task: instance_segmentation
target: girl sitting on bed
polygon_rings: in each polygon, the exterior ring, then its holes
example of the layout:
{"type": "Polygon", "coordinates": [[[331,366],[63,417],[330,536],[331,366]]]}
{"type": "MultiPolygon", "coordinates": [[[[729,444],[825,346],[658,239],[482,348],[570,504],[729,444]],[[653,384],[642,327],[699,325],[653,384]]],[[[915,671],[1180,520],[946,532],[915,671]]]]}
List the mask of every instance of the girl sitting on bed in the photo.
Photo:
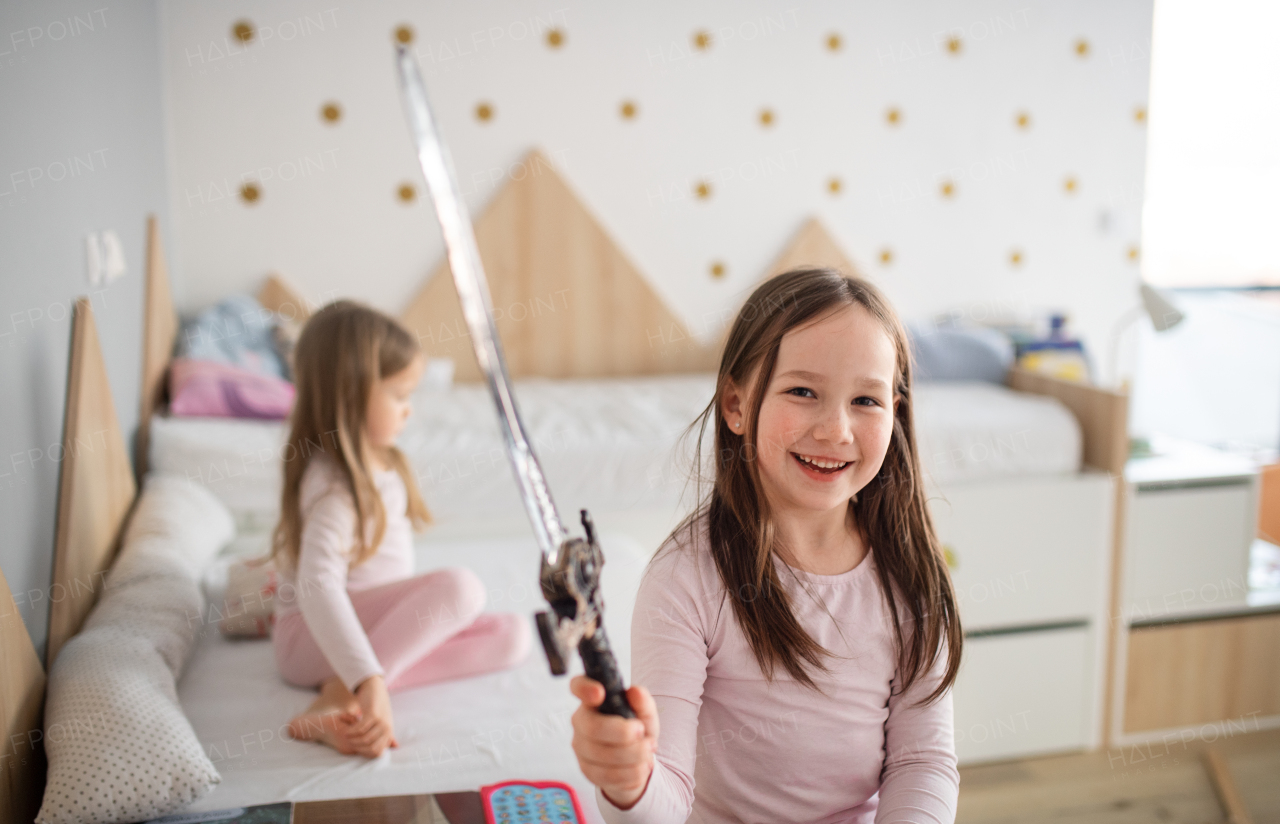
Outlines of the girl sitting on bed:
{"type": "Polygon", "coordinates": [[[324,307],[308,321],[294,349],[296,393],[286,454],[280,521],[275,531],[273,550],[281,576],[273,635],[274,653],[282,676],[292,684],[321,690],[310,708],[289,722],[294,738],[322,741],[343,753],[375,757],[396,743],[388,692],[512,667],[527,655],[532,635],[526,619],[513,614],[482,613],[486,593],[478,577],[465,567],[448,568],[414,576],[412,530],[430,521],[406,458],[393,444],[411,412],[410,398],[425,366],[416,340],[393,319],[356,303],[340,301],[324,307]]]}
{"type": "Polygon", "coordinates": [[[677,527],[648,565],[639,589],[632,625],[632,678],[628,698],[637,720],[597,713],[605,690],[583,675],[570,683],[581,704],[573,716],[575,754],[607,822],[841,821],[953,822],[958,792],[950,690],[959,666],[962,636],[952,584],[926,506],[913,427],[909,350],[902,326],[887,301],[870,283],[822,268],[791,271],[761,284],[737,315],[723,353],[714,398],[692,428],[714,427],[715,481],[708,497],[677,527]]]}

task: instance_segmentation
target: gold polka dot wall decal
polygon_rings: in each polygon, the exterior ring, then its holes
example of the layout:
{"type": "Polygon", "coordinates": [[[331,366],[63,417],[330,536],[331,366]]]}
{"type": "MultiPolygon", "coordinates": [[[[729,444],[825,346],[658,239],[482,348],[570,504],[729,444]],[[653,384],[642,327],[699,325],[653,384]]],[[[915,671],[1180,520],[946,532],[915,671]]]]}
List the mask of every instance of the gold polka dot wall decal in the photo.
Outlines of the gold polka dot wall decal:
{"type": "Polygon", "coordinates": [[[827,49],[833,52],[839,51],[842,46],[842,40],[839,34],[832,32],[826,39],[826,45],[827,49]]]}
{"type": "Polygon", "coordinates": [[[710,32],[703,30],[695,33],[693,37],[694,46],[699,50],[706,51],[712,46],[712,36],[710,32]]]}
{"type": "Polygon", "coordinates": [[[1078,180],[1073,176],[1069,176],[1064,179],[1063,185],[1064,191],[1068,194],[1074,194],[1078,188],[1078,180]]]}
{"type": "Polygon", "coordinates": [[[393,35],[395,42],[406,45],[411,43],[414,38],[414,33],[413,28],[406,24],[402,24],[394,29],[393,35]]]}
{"type": "Polygon", "coordinates": [[[631,119],[635,118],[638,112],[636,104],[633,102],[628,100],[623,102],[620,107],[620,114],[625,119],[631,119]]]}
{"type": "Polygon", "coordinates": [[[715,278],[723,278],[727,270],[725,264],[719,261],[711,263],[710,270],[711,276],[715,278]]]}
{"type": "Polygon", "coordinates": [[[416,198],[416,189],[411,183],[402,183],[397,189],[397,196],[400,201],[407,204],[413,202],[416,198]]]}
{"type": "Polygon", "coordinates": [[[1145,107],[1136,107],[1134,111],[1134,121],[1140,125],[1144,125],[1146,123],[1147,115],[1147,111],[1145,107]]]}
{"type": "Polygon", "coordinates": [[[1012,249],[1009,254],[1009,262],[1012,266],[1017,267],[1023,263],[1024,255],[1022,251],[1018,249],[1012,249]]]}
{"type": "Polygon", "coordinates": [[[253,40],[255,33],[253,26],[248,20],[240,20],[235,23],[232,28],[233,35],[239,42],[247,44],[253,40]]]}
{"type": "Polygon", "coordinates": [[[342,118],[342,110],[340,105],[335,102],[328,102],[321,107],[321,116],[324,121],[331,124],[336,123],[342,118]]]}
{"type": "Polygon", "coordinates": [[[487,122],[493,118],[494,114],[493,106],[486,102],[481,102],[475,108],[475,117],[482,122],[487,122]]]}
{"type": "Polygon", "coordinates": [[[548,31],[546,35],[546,41],[548,46],[554,49],[560,48],[565,43],[565,35],[563,31],[557,28],[553,28],[548,31]]]}
{"type": "Polygon", "coordinates": [[[1029,128],[1031,124],[1031,118],[1028,112],[1023,111],[1016,114],[1015,121],[1017,127],[1024,130],[1029,128]]]}
{"type": "Polygon", "coordinates": [[[706,181],[699,181],[694,187],[693,191],[699,199],[708,199],[711,195],[712,191],[711,184],[706,181]]]}
{"type": "Polygon", "coordinates": [[[941,195],[945,198],[952,198],[956,192],[956,185],[953,181],[945,180],[941,182],[939,189],[941,195]]]}
{"type": "Polygon", "coordinates": [[[759,114],[759,121],[762,126],[767,127],[772,126],[775,120],[775,115],[771,109],[765,108],[759,114]]]}
{"type": "Polygon", "coordinates": [[[898,125],[902,119],[902,113],[897,107],[887,109],[885,116],[887,122],[891,125],[898,125]]]}
{"type": "Polygon", "coordinates": [[[1075,54],[1080,58],[1084,58],[1088,56],[1091,48],[1089,42],[1082,38],[1077,40],[1074,47],[1075,54]]]}
{"type": "Polygon", "coordinates": [[[830,194],[835,195],[840,193],[843,185],[841,179],[837,177],[831,177],[827,183],[827,189],[830,194]]]}
{"type": "Polygon", "coordinates": [[[954,35],[948,38],[946,45],[948,52],[953,55],[957,55],[961,52],[963,44],[961,39],[957,36],[954,35]]]}
{"type": "Polygon", "coordinates": [[[1127,258],[1130,262],[1137,262],[1140,256],[1140,249],[1136,246],[1130,246],[1127,250],[1126,254],[1127,258]]]}
{"type": "Polygon", "coordinates": [[[879,262],[883,265],[889,265],[892,263],[894,256],[892,250],[886,247],[881,250],[878,256],[879,262]]]}
{"type": "Polygon", "coordinates": [[[240,188],[239,193],[242,200],[247,204],[254,204],[261,198],[261,190],[258,184],[251,182],[245,182],[240,188]]]}

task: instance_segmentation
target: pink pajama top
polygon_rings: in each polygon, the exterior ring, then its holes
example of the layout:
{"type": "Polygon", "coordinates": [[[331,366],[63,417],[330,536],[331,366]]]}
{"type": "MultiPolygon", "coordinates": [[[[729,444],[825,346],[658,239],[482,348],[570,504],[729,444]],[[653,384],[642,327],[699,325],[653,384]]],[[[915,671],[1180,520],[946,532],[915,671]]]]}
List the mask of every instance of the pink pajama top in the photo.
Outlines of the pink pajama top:
{"type": "Polygon", "coordinates": [[[407,493],[400,475],[393,470],[371,472],[386,513],[385,533],[374,555],[349,570],[356,532],[356,513],[353,493],[335,458],[321,452],[312,458],[301,479],[299,500],[303,526],[297,572],[282,565],[275,609],[276,624],[299,614],[334,671],[351,691],[370,675],[385,675],[347,592],[353,592],[412,577],[414,570],[411,523],[407,515],[407,493]]]}
{"type": "Polygon", "coordinates": [[[855,569],[836,575],[818,575],[795,569],[774,556],[774,562],[801,626],[832,655],[825,659],[831,674],[810,671],[825,696],[799,684],[779,665],[772,684],[766,681],[735,618],[707,545],[706,519],[695,524],[699,539],[690,545],[688,530],[660,550],[642,578],[632,623],[632,680],[652,693],[661,719],[655,765],[645,793],[630,810],[619,810],[596,788],[596,801],[607,824],[679,824],[683,822],[953,822],[959,789],[950,691],[930,706],[915,705],[939,683],[946,657],[904,694],[899,692],[892,625],[870,551],[855,569]]]}

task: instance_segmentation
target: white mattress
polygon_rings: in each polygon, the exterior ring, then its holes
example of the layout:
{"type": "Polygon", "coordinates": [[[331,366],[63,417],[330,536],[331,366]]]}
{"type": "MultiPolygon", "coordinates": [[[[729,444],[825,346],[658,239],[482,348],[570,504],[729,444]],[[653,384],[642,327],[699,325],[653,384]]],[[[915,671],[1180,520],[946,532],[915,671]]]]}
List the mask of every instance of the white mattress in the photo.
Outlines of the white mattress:
{"type": "MultiPolygon", "coordinates": [[[[568,677],[552,677],[539,643],[522,666],[504,672],[393,693],[392,706],[399,747],[373,760],[340,754],[322,745],[284,739],[281,728],[312,701],[316,693],[288,686],[277,673],[270,640],[227,641],[210,625],[200,640],[179,684],[179,699],[199,739],[223,778],[211,793],[185,810],[194,812],[258,803],[407,794],[473,789],[505,779],[558,780],[574,785],[589,820],[599,821],[590,786],[580,772],[572,750],[570,717],[577,703],[568,690],[568,677]]],[[[458,564],[474,569],[489,590],[488,611],[516,611],[530,620],[541,599],[536,590],[538,554],[533,538],[438,540],[429,535],[417,547],[418,571],[458,564]]],[[[629,631],[635,593],[650,551],[629,535],[601,530],[601,542],[608,560],[604,572],[606,623],[623,675],[630,681],[629,631]]]]}
{"type": "MultiPolygon", "coordinates": [[[[602,380],[525,380],[517,383],[517,394],[525,424],[562,513],[572,513],[584,507],[596,512],[678,508],[687,486],[690,444],[678,451],[677,440],[710,399],[715,376],[696,375],[602,380]]],[[[1081,466],[1081,436],[1075,417],[1055,399],[1018,392],[988,383],[938,383],[917,386],[915,412],[922,464],[933,484],[943,485],[1021,475],[1076,472],[1081,466]]],[[[521,518],[523,512],[486,388],[466,384],[446,391],[421,391],[415,398],[415,412],[399,442],[413,465],[429,508],[439,523],[464,523],[496,517],[521,518]]],[[[158,470],[178,473],[208,485],[235,513],[242,527],[266,528],[274,522],[279,497],[284,423],[156,416],[152,421],[151,464],[158,470]]]]}
{"type": "Polygon", "coordinates": [[[930,382],[917,385],[914,409],[917,440],[922,466],[929,480],[940,486],[1019,476],[1074,473],[1082,467],[1082,435],[1077,419],[1058,399],[1021,392],[997,385],[980,382],[930,382]]]}

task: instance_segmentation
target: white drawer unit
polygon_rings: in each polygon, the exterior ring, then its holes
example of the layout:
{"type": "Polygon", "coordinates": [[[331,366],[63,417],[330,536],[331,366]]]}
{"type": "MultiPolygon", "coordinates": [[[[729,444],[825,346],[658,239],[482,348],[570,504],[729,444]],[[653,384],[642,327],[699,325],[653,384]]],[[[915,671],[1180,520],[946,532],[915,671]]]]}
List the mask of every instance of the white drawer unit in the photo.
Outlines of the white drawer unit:
{"type": "Polygon", "coordinates": [[[930,493],[930,509],[940,538],[951,554],[953,578],[966,631],[1092,620],[1105,613],[1107,569],[1114,517],[1115,481],[1106,473],[1086,472],[1068,476],[1044,476],[950,486],[930,493]]]}
{"type": "Polygon", "coordinates": [[[1097,745],[1098,669],[1097,636],[1092,627],[1077,626],[1062,629],[1021,632],[966,638],[962,667],[953,691],[957,757],[966,764],[1089,748],[1097,745]]]}
{"type": "Polygon", "coordinates": [[[1256,532],[1257,475],[1207,481],[1187,481],[1177,484],[1138,484],[1132,489],[1127,526],[1124,613],[1129,621],[1202,613],[1245,606],[1248,589],[1249,552],[1256,532]]]}

